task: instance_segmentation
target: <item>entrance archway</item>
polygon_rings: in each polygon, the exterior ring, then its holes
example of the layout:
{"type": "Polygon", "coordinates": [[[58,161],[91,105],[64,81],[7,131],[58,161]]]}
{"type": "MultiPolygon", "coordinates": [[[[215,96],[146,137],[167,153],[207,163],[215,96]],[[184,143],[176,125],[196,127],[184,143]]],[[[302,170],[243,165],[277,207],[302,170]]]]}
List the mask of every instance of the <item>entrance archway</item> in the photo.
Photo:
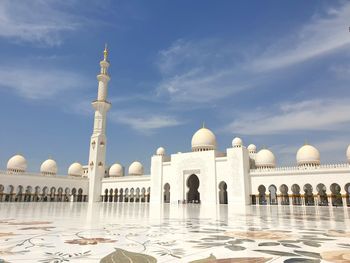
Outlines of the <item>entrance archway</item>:
{"type": "Polygon", "coordinates": [[[187,180],[187,186],[189,189],[187,193],[187,202],[190,203],[200,203],[200,194],[198,190],[200,182],[198,178],[195,174],[192,174],[187,180]]]}
{"type": "Polygon", "coordinates": [[[170,203],[170,184],[168,183],[167,182],[164,186],[164,203],[170,203]]]}
{"type": "Polygon", "coordinates": [[[227,185],[223,180],[221,183],[220,181],[219,188],[219,204],[228,204],[227,191],[227,185]]]}

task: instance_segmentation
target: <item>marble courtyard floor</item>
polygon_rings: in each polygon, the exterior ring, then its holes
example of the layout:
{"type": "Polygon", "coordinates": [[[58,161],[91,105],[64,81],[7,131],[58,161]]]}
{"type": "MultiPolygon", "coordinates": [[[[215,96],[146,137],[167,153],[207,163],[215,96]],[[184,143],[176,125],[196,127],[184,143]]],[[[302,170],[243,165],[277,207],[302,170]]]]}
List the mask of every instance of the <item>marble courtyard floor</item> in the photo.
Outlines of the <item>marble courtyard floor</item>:
{"type": "Polygon", "coordinates": [[[200,263],[219,262],[223,263],[238,262],[350,262],[350,208],[274,206],[249,206],[239,207],[222,205],[218,206],[198,205],[172,205],[156,206],[147,204],[127,203],[101,203],[90,206],[86,203],[0,203],[0,262],[144,262],[195,262],[200,263]]]}

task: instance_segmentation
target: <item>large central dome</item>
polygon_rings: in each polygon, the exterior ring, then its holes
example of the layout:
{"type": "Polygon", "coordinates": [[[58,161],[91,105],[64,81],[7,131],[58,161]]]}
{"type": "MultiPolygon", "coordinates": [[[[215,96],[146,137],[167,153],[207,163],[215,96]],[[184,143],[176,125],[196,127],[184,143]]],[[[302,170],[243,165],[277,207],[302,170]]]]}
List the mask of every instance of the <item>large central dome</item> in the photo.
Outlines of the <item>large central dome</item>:
{"type": "Polygon", "coordinates": [[[216,148],[216,138],[214,134],[211,130],[208,129],[203,127],[203,128],[200,129],[193,135],[191,145],[192,143],[192,151],[200,151],[215,150],[216,148]]]}

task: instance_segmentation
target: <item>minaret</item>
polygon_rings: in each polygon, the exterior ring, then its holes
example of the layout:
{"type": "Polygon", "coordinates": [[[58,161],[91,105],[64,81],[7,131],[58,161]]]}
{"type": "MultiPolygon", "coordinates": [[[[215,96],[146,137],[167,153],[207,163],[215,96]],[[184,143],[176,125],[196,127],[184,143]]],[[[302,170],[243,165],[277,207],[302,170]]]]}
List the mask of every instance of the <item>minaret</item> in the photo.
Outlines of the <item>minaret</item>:
{"type": "Polygon", "coordinates": [[[101,181],[103,178],[105,173],[106,145],[106,137],[105,133],[106,127],[106,119],[107,111],[111,108],[111,103],[107,102],[107,94],[108,84],[110,77],[108,74],[108,68],[110,65],[108,61],[108,53],[107,46],[106,44],[103,54],[103,59],[100,63],[101,70],[99,75],[97,75],[98,85],[98,91],[97,100],[93,101],[92,105],[95,110],[94,120],[94,124],[93,133],[91,137],[89,160],[88,166],[89,168],[89,203],[97,202],[100,201],[101,187],[101,181]]]}

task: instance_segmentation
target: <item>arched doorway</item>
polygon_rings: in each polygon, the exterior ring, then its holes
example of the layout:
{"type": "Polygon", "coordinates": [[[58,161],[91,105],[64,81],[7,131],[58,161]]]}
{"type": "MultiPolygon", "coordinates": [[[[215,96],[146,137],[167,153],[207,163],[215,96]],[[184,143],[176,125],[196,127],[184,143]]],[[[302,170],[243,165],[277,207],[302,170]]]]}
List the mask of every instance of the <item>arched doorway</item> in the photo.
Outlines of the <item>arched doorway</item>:
{"type": "Polygon", "coordinates": [[[277,195],[277,189],[275,185],[270,185],[268,189],[269,191],[269,199],[270,205],[276,205],[278,204],[277,195]]]}
{"type": "Polygon", "coordinates": [[[323,184],[321,183],[316,186],[317,193],[318,191],[318,195],[319,203],[317,203],[321,206],[328,206],[328,197],[326,191],[326,186],[323,184]]]}
{"type": "Polygon", "coordinates": [[[32,188],[31,186],[27,186],[26,191],[25,189],[24,202],[30,202],[31,200],[31,196],[32,188]]]}
{"type": "Polygon", "coordinates": [[[293,194],[292,195],[292,201],[293,205],[301,205],[301,201],[300,186],[297,184],[293,184],[291,188],[293,194]]]}
{"type": "Polygon", "coordinates": [[[22,202],[23,190],[23,186],[21,185],[19,185],[17,189],[17,192],[15,200],[17,202],[22,202]]]}
{"type": "Polygon", "coordinates": [[[108,202],[108,189],[105,189],[104,202],[108,202]]]}
{"type": "Polygon", "coordinates": [[[140,188],[136,188],[136,191],[135,202],[140,202],[140,188]]]}
{"type": "Polygon", "coordinates": [[[119,194],[119,202],[123,202],[124,201],[123,196],[123,188],[121,188],[119,194]]]}
{"type": "Polygon", "coordinates": [[[82,202],[83,200],[83,190],[84,189],[80,188],[78,190],[77,200],[78,202],[82,202]]]}
{"type": "Polygon", "coordinates": [[[280,187],[281,197],[281,205],[288,205],[290,204],[289,200],[288,191],[288,186],[284,184],[283,183],[280,187]]]}
{"type": "Polygon", "coordinates": [[[143,187],[141,190],[141,202],[145,202],[146,189],[143,187]]]}
{"type": "Polygon", "coordinates": [[[335,206],[341,206],[343,205],[341,192],[341,188],[338,183],[333,183],[330,187],[331,193],[332,205],[335,206]]]}
{"type": "Polygon", "coordinates": [[[115,188],[114,193],[114,202],[118,202],[118,190],[119,189],[115,188]]]}
{"type": "Polygon", "coordinates": [[[113,191],[112,187],[109,191],[109,195],[108,202],[113,202],[113,191]]]}
{"type": "Polygon", "coordinates": [[[164,186],[164,203],[170,203],[170,184],[168,183],[167,182],[164,186]]]}
{"type": "Polygon", "coordinates": [[[48,200],[48,188],[49,187],[45,186],[42,191],[42,200],[43,202],[47,202],[48,200]]]}
{"type": "Polygon", "coordinates": [[[304,188],[304,195],[305,205],[308,206],[313,206],[314,204],[313,188],[312,187],[310,184],[305,184],[303,190],[304,188]]]}
{"type": "Polygon", "coordinates": [[[198,190],[200,182],[199,181],[198,177],[194,174],[192,174],[187,180],[187,186],[189,189],[187,193],[187,202],[190,203],[200,203],[200,194],[198,190]]]}
{"type": "Polygon", "coordinates": [[[9,185],[7,188],[7,193],[5,199],[6,202],[12,202],[12,198],[14,194],[14,187],[13,185],[9,185]]]}
{"type": "Polygon", "coordinates": [[[134,188],[131,188],[130,191],[130,195],[129,202],[134,202],[134,191],[135,193],[134,188]]]}
{"type": "Polygon", "coordinates": [[[68,202],[70,199],[70,188],[66,187],[65,190],[65,194],[64,201],[68,202]]]}
{"type": "Polygon", "coordinates": [[[49,197],[50,201],[55,201],[56,189],[55,187],[51,187],[50,192],[50,199],[49,197]]]}
{"type": "Polygon", "coordinates": [[[60,187],[58,189],[58,194],[57,201],[62,202],[63,200],[62,199],[63,193],[63,189],[64,188],[60,187]]]}
{"type": "Polygon", "coordinates": [[[227,191],[227,184],[223,181],[219,183],[219,204],[228,204],[227,191]]]}
{"type": "Polygon", "coordinates": [[[260,185],[258,188],[259,196],[258,194],[259,198],[259,205],[266,205],[267,201],[266,203],[266,187],[264,185],[260,185]]]}

